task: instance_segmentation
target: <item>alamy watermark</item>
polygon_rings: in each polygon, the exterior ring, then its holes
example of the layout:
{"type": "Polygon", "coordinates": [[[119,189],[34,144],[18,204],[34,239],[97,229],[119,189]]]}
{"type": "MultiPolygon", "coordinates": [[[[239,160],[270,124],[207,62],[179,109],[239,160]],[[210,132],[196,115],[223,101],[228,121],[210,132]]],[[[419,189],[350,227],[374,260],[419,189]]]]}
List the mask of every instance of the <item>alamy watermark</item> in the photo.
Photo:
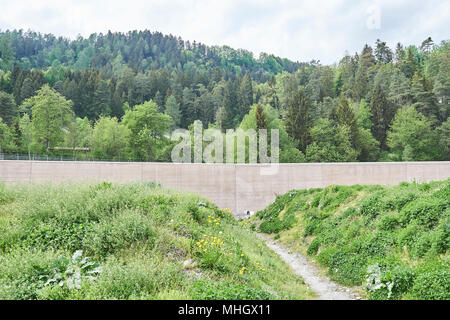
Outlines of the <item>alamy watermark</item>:
{"type": "Polygon", "coordinates": [[[366,22],[366,27],[371,30],[377,29],[375,30],[381,29],[381,9],[379,5],[375,4],[368,7],[367,6],[366,13],[367,17],[366,22]]]}
{"type": "Polygon", "coordinates": [[[177,129],[172,132],[171,139],[179,142],[172,150],[171,156],[172,162],[177,163],[247,163],[252,164],[260,163],[269,165],[261,167],[261,175],[270,175],[278,173],[279,155],[279,129],[270,129],[270,136],[267,129],[250,129],[246,130],[240,129],[228,129],[224,134],[221,130],[214,128],[203,130],[203,124],[199,121],[194,121],[193,134],[189,130],[183,129],[177,129]]]}

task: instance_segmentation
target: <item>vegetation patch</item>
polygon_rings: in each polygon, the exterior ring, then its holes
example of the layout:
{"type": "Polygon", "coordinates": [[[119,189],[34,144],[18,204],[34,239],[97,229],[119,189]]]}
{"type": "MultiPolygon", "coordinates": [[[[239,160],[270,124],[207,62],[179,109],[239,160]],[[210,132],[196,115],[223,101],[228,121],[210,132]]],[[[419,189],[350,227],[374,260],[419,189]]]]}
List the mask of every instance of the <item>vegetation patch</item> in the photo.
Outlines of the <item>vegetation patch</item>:
{"type": "Polygon", "coordinates": [[[0,284],[0,299],[235,299],[305,299],[313,296],[302,281],[290,271],[287,265],[250,231],[233,218],[230,210],[221,210],[211,203],[195,195],[178,193],[164,189],[154,183],[131,184],[125,185],[102,183],[98,184],[22,185],[7,187],[0,184],[0,284]]]}
{"type": "Polygon", "coordinates": [[[259,224],[261,232],[272,233],[285,242],[289,241],[293,248],[300,248],[326,268],[331,279],[348,286],[364,286],[370,299],[450,299],[450,262],[448,255],[450,240],[450,180],[422,184],[412,183],[403,183],[397,186],[384,187],[380,186],[332,186],[322,189],[292,191],[280,196],[267,208],[258,212],[250,223],[259,224]],[[288,211],[290,221],[299,221],[299,223],[285,223],[279,216],[288,211]],[[282,235],[293,232],[303,235],[296,240],[282,235]]]}

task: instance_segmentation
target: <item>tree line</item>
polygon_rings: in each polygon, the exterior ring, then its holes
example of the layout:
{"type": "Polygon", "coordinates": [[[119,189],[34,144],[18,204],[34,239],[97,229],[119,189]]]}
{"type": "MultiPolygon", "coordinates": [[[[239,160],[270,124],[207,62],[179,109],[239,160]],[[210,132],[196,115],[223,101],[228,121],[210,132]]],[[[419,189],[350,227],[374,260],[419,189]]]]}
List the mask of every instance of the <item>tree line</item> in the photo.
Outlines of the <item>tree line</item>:
{"type": "Polygon", "coordinates": [[[263,54],[256,60],[251,53],[224,47],[220,48],[188,43],[178,38],[145,31],[141,32],[96,34],[86,39],[69,40],[31,32],[9,31],[0,34],[0,146],[5,153],[56,154],[63,147],[67,150],[85,147],[91,149],[89,156],[108,159],[129,159],[151,161],[170,161],[170,151],[174,143],[166,136],[173,128],[191,128],[195,120],[200,120],[206,128],[280,129],[280,161],[285,162],[399,161],[450,159],[449,148],[450,46],[448,40],[435,45],[430,37],[419,46],[404,47],[399,42],[394,51],[379,39],[373,47],[366,44],[360,53],[346,54],[336,65],[323,65],[318,61],[297,63],[263,54]]]}

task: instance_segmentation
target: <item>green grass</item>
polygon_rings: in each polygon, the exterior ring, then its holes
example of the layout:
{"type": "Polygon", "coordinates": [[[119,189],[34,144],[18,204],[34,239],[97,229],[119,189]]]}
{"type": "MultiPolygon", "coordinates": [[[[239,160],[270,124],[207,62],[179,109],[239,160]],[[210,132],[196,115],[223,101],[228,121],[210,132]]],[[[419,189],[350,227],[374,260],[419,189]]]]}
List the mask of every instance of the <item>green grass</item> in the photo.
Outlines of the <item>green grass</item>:
{"type": "Polygon", "coordinates": [[[237,222],[227,210],[221,210],[214,205],[196,195],[180,193],[164,189],[152,183],[123,185],[102,183],[98,184],[24,185],[8,186],[0,185],[0,299],[306,299],[314,297],[302,280],[293,274],[285,263],[259,240],[254,232],[237,222]]]}
{"type": "Polygon", "coordinates": [[[450,236],[450,180],[421,184],[413,183],[403,183],[397,186],[332,186],[322,189],[292,191],[280,196],[267,208],[258,212],[250,222],[254,229],[258,228],[262,232],[276,234],[282,243],[288,244],[293,248],[310,256],[328,270],[329,277],[338,282],[350,286],[363,286],[369,299],[450,299],[450,260],[449,256],[450,236]]]}

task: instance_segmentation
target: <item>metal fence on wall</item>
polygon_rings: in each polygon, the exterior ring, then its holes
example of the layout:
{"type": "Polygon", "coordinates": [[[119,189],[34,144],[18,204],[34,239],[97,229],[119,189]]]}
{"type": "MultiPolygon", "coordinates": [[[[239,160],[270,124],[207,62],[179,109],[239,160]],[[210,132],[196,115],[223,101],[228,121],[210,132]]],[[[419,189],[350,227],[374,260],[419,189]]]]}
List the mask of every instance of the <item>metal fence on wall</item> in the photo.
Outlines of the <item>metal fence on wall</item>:
{"type": "MultiPolygon", "coordinates": [[[[146,160],[138,159],[119,159],[121,158],[115,159],[106,159],[91,157],[71,157],[67,156],[47,155],[38,155],[18,154],[20,153],[12,154],[0,153],[0,160],[9,160],[32,161],[81,161],[104,162],[147,162],[146,160]]],[[[152,162],[160,162],[158,161],[152,160],[152,162]]]]}

